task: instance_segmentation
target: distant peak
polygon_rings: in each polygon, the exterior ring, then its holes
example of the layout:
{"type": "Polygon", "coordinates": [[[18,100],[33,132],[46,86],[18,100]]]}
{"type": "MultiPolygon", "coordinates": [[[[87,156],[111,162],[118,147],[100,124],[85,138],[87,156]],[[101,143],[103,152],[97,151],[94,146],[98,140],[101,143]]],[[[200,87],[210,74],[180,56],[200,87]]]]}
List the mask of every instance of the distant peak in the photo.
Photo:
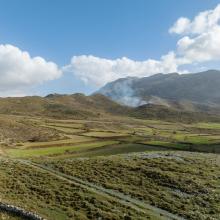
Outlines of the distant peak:
{"type": "Polygon", "coordinates": [[[47,94],[49,95],[45,96],[45,98],[53,98],[62,96],[62,95],[55,93],[51,94],[47,94]]]}

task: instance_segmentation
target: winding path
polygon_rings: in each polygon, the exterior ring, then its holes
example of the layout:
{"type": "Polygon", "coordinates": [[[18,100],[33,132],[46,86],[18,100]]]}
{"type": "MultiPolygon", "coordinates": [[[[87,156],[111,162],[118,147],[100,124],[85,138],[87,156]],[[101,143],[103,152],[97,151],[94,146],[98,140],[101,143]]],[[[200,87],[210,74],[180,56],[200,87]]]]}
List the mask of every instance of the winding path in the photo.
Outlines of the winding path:
{"type": "Polygon", "coordinates": [[[148,214],[157,219],[166,220],[183,220],[185,219],[181,217],[171,213],[167,211],[148,204],[144,202],[137,199],[132,198],[129,196],[119,192],[96,185],[92,183],[73,176],[67,175],[63,173],[46,166],[26,160],[20,160],[22,159],[18,160],[18,161],[24,164],[37,168],[37,169],[45,171],[58,178],[66,181],[73,184],[97,194],[101,195],[107,198],[113,199],[120,203],[121,204],[129,207],[139,212],[143,213],[148,214]]]}

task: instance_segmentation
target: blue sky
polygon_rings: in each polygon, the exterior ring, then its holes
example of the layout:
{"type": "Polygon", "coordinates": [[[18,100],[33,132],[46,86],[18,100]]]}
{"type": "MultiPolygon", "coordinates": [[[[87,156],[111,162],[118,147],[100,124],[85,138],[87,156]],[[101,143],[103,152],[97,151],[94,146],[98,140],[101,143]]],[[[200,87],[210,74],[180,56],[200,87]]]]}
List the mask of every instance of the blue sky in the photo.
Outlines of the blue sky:
{"type": "MultiPolygon", "coordinates": [[[[31,57],[39,56],[43,58],[47,61],[52,61],[61,69],[65,66],[69,66],[72,56],[88,55],[109,60],[115,60],[124,57],[126,57],[134,61],[143,61],[150,59],[159,60],[170,51],[176,51],[177,40],[181,38],[179,35],[169,33],[169,28],[182,16],[192,19],[200,12],[215,8],[220,2],[215,0],[116,0],[22,0],[18,1],[14,0],[0,0],[0,44],[3,45],[9,44],[29,53],[31,57]]],[[[71,93],[80,92],[89,93],[94,91],[101,85],[99,81],[96,85],[94,80],[86,79],[87,83],[82,80],[82,74],[74,74],[75,66],[70,71],[66,71],[60,76],[55,79],[47,80],[43,80],[39,83],[34,83],[26,88],[23,84],[17,88],[27,93],[44,95],[48,93],[71,93]]],[[[209,60],[209,63],[201,63],[200,67],[215,68],[219,66],[215,61],[209,60]]],[[[190,63],[189,70],[193,69],[194,64],[190,63]]],[[[107,76],[102,81],[106,82],[107,76]]],[[[10,94],[10,86],[9,91],[5,94],[10,94]]],[[[117,72],[116,77],[121,74],[117,72]]],[[[80,66],[81,70],[85,68],[80,66]]]]}

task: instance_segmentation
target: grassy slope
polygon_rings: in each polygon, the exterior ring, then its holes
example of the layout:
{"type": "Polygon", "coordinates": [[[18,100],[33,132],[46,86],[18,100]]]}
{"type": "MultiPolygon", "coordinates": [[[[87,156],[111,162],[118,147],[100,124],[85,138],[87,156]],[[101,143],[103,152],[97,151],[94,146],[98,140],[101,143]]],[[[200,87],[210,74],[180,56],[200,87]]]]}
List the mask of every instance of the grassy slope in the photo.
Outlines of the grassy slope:
{"type": "Polygon", "coordinates": [[[27,210],[30,210],[36,212],[40,215],[50,220],[65,220],[69,219],[80,220],[94,219],[98,218],[107,219],[123,219],[125,214],[131,218],[138,219],[146,219],[140,214],[135,211],[126,209],[127,207],[120,205],[114,200],[108,199],[87,190],[61,179],[59,179],[49,174],[31,167],[15,161],[4,160],[0,159],[0,190],[1,200],[13,205],[21,206],[27,210]]]}
{"type": "Polygon", "coordinates": [[[125,193],[139,199],[146,201],[151,204],[178,214],[190,219],[220,219],[220,193],[219,189],[220,179],[219,181],[220,169],[219,164],[220,158],[213,155],[207,155],[195,153],[166,153],[145,153],[121,156],[102,157],[82,160],[63,160],[46,163],[56,169],[69,175],[72,175],[108,188],[125,193]]]}
{"type": "Polygon", "coordinates": [[[0,114],[15,115],[19,115],[37,117],[44,117],[60,119],[78,119],[101,118],[104,116],[118,116],[122,117],[127,116],[144,119],[158,119],[172,121],[192,122],[193,121],[220,121],[219,116],[212,114],[214,113],[209,114],[206,112],[197,111],[195,112],[191,111],[187,111],[184,109],[177,110],[174,108],[169,108],[164,106],[156,105],[148,105],[135,108],[120,105],[106,97],[102,95],[96,94],[97,95],[86,96],[82,94],[75,94],[71,95],[50,95],[46,97],[39,97],[35,96],[33,97],[11,98],[0,98],[0,114]]]}
{"type": "Polygon", "coordinates": [[[51,129],[40,127],[36,124],[29,120],[22,118],[10,116],[5,116],[1,115],[0,118],[0,141],[6,145],[8,144],[22,142],[31,140],[36,141],[49,141],[59,139],[63,136],[53,129],[51,129]]]}
{"type": "MultiPolygon", "coordinates": [[[[110,101],[104,97],[99,95],[88,97],[79,94],[71,96],[54,96],[45,98],[35,97],[0,99],[0,113],[4,115],[0,116],[0,152],[3,156],[20,157],[28,158],[33,157],[41,163],[46,163],[46,159],[50,159],[48,163],[61,171],[125,193],[151,204],[192,219],[206,219],[210,218],[219,219],[219,182],[219,167],[216,163],[217,156],[211,155],[176,153],[170,153],[174,156],[162,158],[149,158],[127,155],[128,152],[158,151],[171,150],[175,149],[211,152],[220,152],[220,123],[194,123],[194,118],[204,120],[211,119],[206,115],[197,115],[189,113],[172,111],[162,108],[151,106],[134,109],[127,108],[110,101]],[[70,160],[77,157],[93,157],[93,159],[79,160],[70,160]],[[147,118],[158,118],[159,115],[161,119],[171,120],[167,122],[161,120],[143,120],[147,118]],[[114,154],[124,154],[124,156],[96,157],[111,155],[114,154]],[[142,120],[124,117],[128,115],[142,120]],[[8,116],[9,113],[16,116],[8,116]]],[[[71,219],[94,219],[100,216],[104,219],[123,219],[124,213],[134,219],[142,218],[139,214],[120,205],[116,201],[112,201],[82,189],[64,181],[51,176],[32,167],[27,167],[9,158],[0,161],[0,199],[22,207],[28,210],[32,210],[50,219],[60,220],[71,219]]],[[[143,152],[137,155],[145,155],[143,152]]],[[[153,152],[152,155],[159,155],[153,152]]]]}

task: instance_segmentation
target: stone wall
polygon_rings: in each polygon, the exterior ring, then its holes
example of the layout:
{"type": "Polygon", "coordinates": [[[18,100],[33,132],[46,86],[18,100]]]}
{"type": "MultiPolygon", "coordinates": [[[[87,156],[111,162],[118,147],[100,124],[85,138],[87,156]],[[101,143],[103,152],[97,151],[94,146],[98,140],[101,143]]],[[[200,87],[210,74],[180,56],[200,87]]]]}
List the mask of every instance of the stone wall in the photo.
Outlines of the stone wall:
{"type": "Polygon", "coordinates": [[[19,216],[25,219],[30,220],[46,220],[35,213],[27,211],[21,208],[11,205],[0,202],[0,211],[3,211],[14,214],[14,215],[19,216]]]}

